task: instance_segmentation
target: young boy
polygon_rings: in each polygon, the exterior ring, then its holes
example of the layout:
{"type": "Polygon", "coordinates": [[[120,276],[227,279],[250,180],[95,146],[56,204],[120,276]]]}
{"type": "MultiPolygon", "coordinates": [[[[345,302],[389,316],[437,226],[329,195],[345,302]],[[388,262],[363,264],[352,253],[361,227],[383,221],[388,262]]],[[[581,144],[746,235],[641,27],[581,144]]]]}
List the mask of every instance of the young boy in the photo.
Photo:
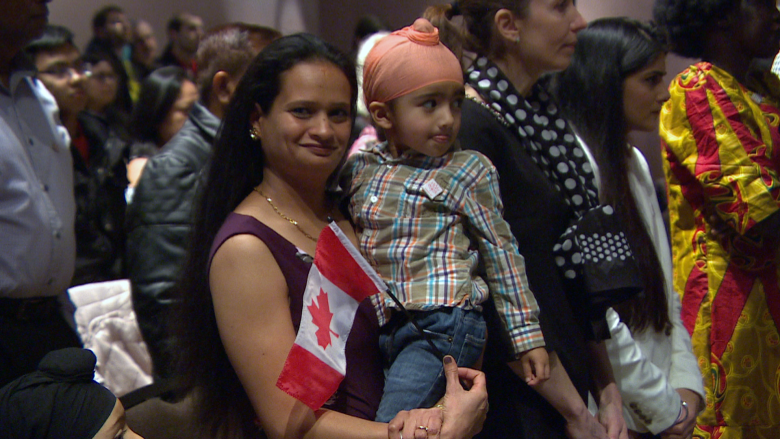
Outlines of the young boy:
{"type": "MultiPolygon", "coordinates": [[[[359,231],[360,249],[440,352],[454,356],[459,366],[477,366],[486,342],[486,329],[480,306],[491,295],[507,333],[498,335],[509,340],[514,356],[513,369],[533,386],[549,378],[548,357],[537,318],[538,306],[527,285],[523,261],[507,223],[503,220],[497,173],[489,160],[479,153],[459,150],[454,146],[460,123],[460,108],[465,96],[461,67],[456,57],[438,41],[438,31],[427,20],[419,19],[413,24],[379,41],[366,58],[363,85],[367,106],[375,124],[388,140],[350,158],[345,175],[350,213],[359,231]],[[484,267],[484,279],[479,276],[478,268],[484,267]]],[[[386,366],[386,384],[376,420],[388,422],[401,410],[433,406],[445,391],[441,360],[388,296],[376,304],[381,326],[380,343],[386,366]]]]}

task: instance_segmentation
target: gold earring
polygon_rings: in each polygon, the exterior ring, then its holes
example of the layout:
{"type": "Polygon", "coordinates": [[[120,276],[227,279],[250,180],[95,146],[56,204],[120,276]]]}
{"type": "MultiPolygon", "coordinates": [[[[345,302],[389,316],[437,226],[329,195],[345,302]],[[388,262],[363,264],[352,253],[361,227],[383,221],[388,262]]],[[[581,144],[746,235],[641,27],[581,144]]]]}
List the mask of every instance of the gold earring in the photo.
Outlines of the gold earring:
{"type": "Polygon", "coordinates": [[[249,131],[249,137],[254,141],[258,141],[260,138],[255,128],[253,126],[249,131]]]}

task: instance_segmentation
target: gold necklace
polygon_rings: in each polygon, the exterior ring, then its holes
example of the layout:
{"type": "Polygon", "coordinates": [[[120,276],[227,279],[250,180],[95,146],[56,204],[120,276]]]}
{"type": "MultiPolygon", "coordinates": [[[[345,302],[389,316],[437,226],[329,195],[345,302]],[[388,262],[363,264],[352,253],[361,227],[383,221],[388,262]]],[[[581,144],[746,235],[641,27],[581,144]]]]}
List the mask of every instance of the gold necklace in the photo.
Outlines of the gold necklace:
{"type": "Polygon", "coordinates": [[[253,189],[264,198],[269,204],[275,212],[277,214],[284,219],[294,226],[307,238],[316,243],[317,239],[306,232],[301,228],[297,221],[291,218],[283,213],[275,206],[270,197],[265,196],[259,188],[258,186],[253,189]]]}

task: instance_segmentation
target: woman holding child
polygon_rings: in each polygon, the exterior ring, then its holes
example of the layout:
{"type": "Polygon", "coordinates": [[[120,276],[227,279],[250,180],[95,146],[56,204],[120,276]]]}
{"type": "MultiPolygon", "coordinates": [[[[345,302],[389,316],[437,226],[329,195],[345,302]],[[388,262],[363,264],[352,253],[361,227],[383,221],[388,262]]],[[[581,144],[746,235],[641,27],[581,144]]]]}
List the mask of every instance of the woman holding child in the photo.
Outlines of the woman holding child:
{"type": "Polygon", "coordinates": [[[338,392],[322,409],[315,412],[277,388],[276,382],[300,324],[304,288],[318,234],[331,217],[355,243],[355,231],[338,207],[335,195],[328,190],[346,153],[357,98],[354,68],[345,56],[315,37],[302,34],[281,38],[270,45],[252,62],[234,94],[215,148],[198,211],[190,258],[185,268],[180,324],[184,366],[190,387],[198,388],[199,412],[213,435],[231,433],[246,437],[293,438],[469,438],[480,429],[487,406],[482,373],[456,367],[451,357],[444,358],[448,392],[439,407],[399,413],[389,424],[373,422],[384,385],[379,357],[378,322],[370,299],[360,305],[346,350],[347,374],[338,392]],[[468,392],[459,385],[458,378],[473,385],[468,392]]]}

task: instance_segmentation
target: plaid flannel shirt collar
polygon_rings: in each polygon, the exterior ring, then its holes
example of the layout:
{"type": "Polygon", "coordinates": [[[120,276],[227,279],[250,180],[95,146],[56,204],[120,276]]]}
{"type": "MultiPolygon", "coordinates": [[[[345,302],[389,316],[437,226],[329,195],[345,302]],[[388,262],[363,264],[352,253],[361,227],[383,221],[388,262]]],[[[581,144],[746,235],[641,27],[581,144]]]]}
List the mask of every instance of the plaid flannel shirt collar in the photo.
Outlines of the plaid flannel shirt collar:
{"type": "Polygon", "coordinates": [[[402,153],[399,157],[394,157],[389,150],[388,142],[376,143],[366,150],[367,153],[375,154],[378,158],[378,163],[390,165],[397,164],[402,164],[424,169],[432,169],[444,166],[452,157],[452,153],[459,149],[456,145],[443,155],[439,157],[435,157],[426,155],[409,148],[402,153]]]}

